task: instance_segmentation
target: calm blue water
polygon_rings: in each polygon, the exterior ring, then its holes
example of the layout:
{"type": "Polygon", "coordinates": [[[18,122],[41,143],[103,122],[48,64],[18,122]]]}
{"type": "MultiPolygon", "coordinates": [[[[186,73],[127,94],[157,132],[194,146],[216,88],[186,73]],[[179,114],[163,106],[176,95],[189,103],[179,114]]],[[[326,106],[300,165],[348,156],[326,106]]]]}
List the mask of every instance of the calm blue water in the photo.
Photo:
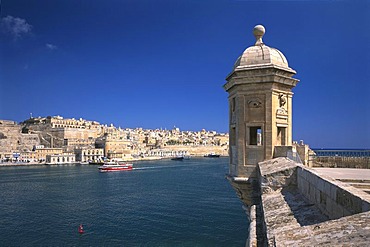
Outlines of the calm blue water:
{"type": "Polygon", "coordinates": [[[118,172],[100,173],[96,166],[60,166],[4,167],[0,168],[0,246],[6,246],[245,246],[247,234],[247,220],[240,201],[224,177],[227,170],[228,160],[224,158],[216,159],[199,158],[182,161],[156,161],[135,163],[136,170],[118,172]],[[82,236],[77,233],[79,224],[83,224],[86,232],[82,236]]]}

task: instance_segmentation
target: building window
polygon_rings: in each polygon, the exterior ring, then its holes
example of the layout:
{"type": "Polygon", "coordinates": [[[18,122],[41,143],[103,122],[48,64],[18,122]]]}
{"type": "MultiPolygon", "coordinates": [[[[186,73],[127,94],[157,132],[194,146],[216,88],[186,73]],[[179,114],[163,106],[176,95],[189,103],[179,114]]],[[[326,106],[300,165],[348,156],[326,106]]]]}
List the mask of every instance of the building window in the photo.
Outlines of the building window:
{"type": "Polygon", "coordinates": [[[255,126],[253,127],[249,127],[249,145],[254,145],[261,146],[262,144],[262,128],[259,126],[255,127],[255,126]]]}

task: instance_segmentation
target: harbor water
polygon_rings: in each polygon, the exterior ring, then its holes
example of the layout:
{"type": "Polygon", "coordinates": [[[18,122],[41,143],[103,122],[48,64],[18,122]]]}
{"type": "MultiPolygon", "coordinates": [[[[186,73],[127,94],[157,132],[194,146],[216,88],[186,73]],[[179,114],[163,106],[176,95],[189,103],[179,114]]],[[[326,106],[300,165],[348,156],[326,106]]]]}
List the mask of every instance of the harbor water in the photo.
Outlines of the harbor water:
{"type": "Polygon", "coordinates": [[[228,159],[193,158],[188,160],[180,161],[167,160],[138,162],[134,164],[135,169],[131,171],[109,172],[104,173],[98,172],[97,166],[77,165],[7,167],[0,167],[0,234],[1,246],[245,246],[247,235],[247,219],[240,200],[225,178],[228,168],[228,159]],[[84,227],[84,234],[78,234],[78,228],[81,223],[84,227]]]}

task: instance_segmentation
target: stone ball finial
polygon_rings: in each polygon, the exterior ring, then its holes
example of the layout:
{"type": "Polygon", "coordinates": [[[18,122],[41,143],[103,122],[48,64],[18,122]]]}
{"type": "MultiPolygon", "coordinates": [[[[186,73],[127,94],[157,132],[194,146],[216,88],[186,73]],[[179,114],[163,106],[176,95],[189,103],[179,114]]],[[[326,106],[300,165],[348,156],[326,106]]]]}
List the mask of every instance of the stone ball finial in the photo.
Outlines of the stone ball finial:
{"type": "Polygon", "coordinates": [[[256,39],[256,44],[255,42],[256,47],[258,45],[262,45],[263,43],[262,38],[265,33],[265,29],[264,26],[260,25],[256,25],[253,30],[253,33],[256,39]]]}

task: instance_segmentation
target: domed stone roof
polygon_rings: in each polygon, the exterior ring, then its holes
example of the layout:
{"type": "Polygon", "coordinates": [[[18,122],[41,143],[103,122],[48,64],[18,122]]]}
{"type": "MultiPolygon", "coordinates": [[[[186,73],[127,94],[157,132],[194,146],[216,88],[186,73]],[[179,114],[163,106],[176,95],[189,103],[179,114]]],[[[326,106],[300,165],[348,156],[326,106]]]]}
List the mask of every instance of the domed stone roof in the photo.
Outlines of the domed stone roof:
{"type": "Polygon", "coordinates": [[[248,47],[243,53],[237,60],[234,65],[234,71],[238,67],[250,66],[259,65],[275,65],[286,68],[289,68],[287,59],[285,57],[278,49],[272,48],[268,46],[263,43],[262,38],[265,32],[265,28],[261,25],[258,25],[254,27],[253,33],[256,38],[256,42],[254,46],[248,47]]]}

